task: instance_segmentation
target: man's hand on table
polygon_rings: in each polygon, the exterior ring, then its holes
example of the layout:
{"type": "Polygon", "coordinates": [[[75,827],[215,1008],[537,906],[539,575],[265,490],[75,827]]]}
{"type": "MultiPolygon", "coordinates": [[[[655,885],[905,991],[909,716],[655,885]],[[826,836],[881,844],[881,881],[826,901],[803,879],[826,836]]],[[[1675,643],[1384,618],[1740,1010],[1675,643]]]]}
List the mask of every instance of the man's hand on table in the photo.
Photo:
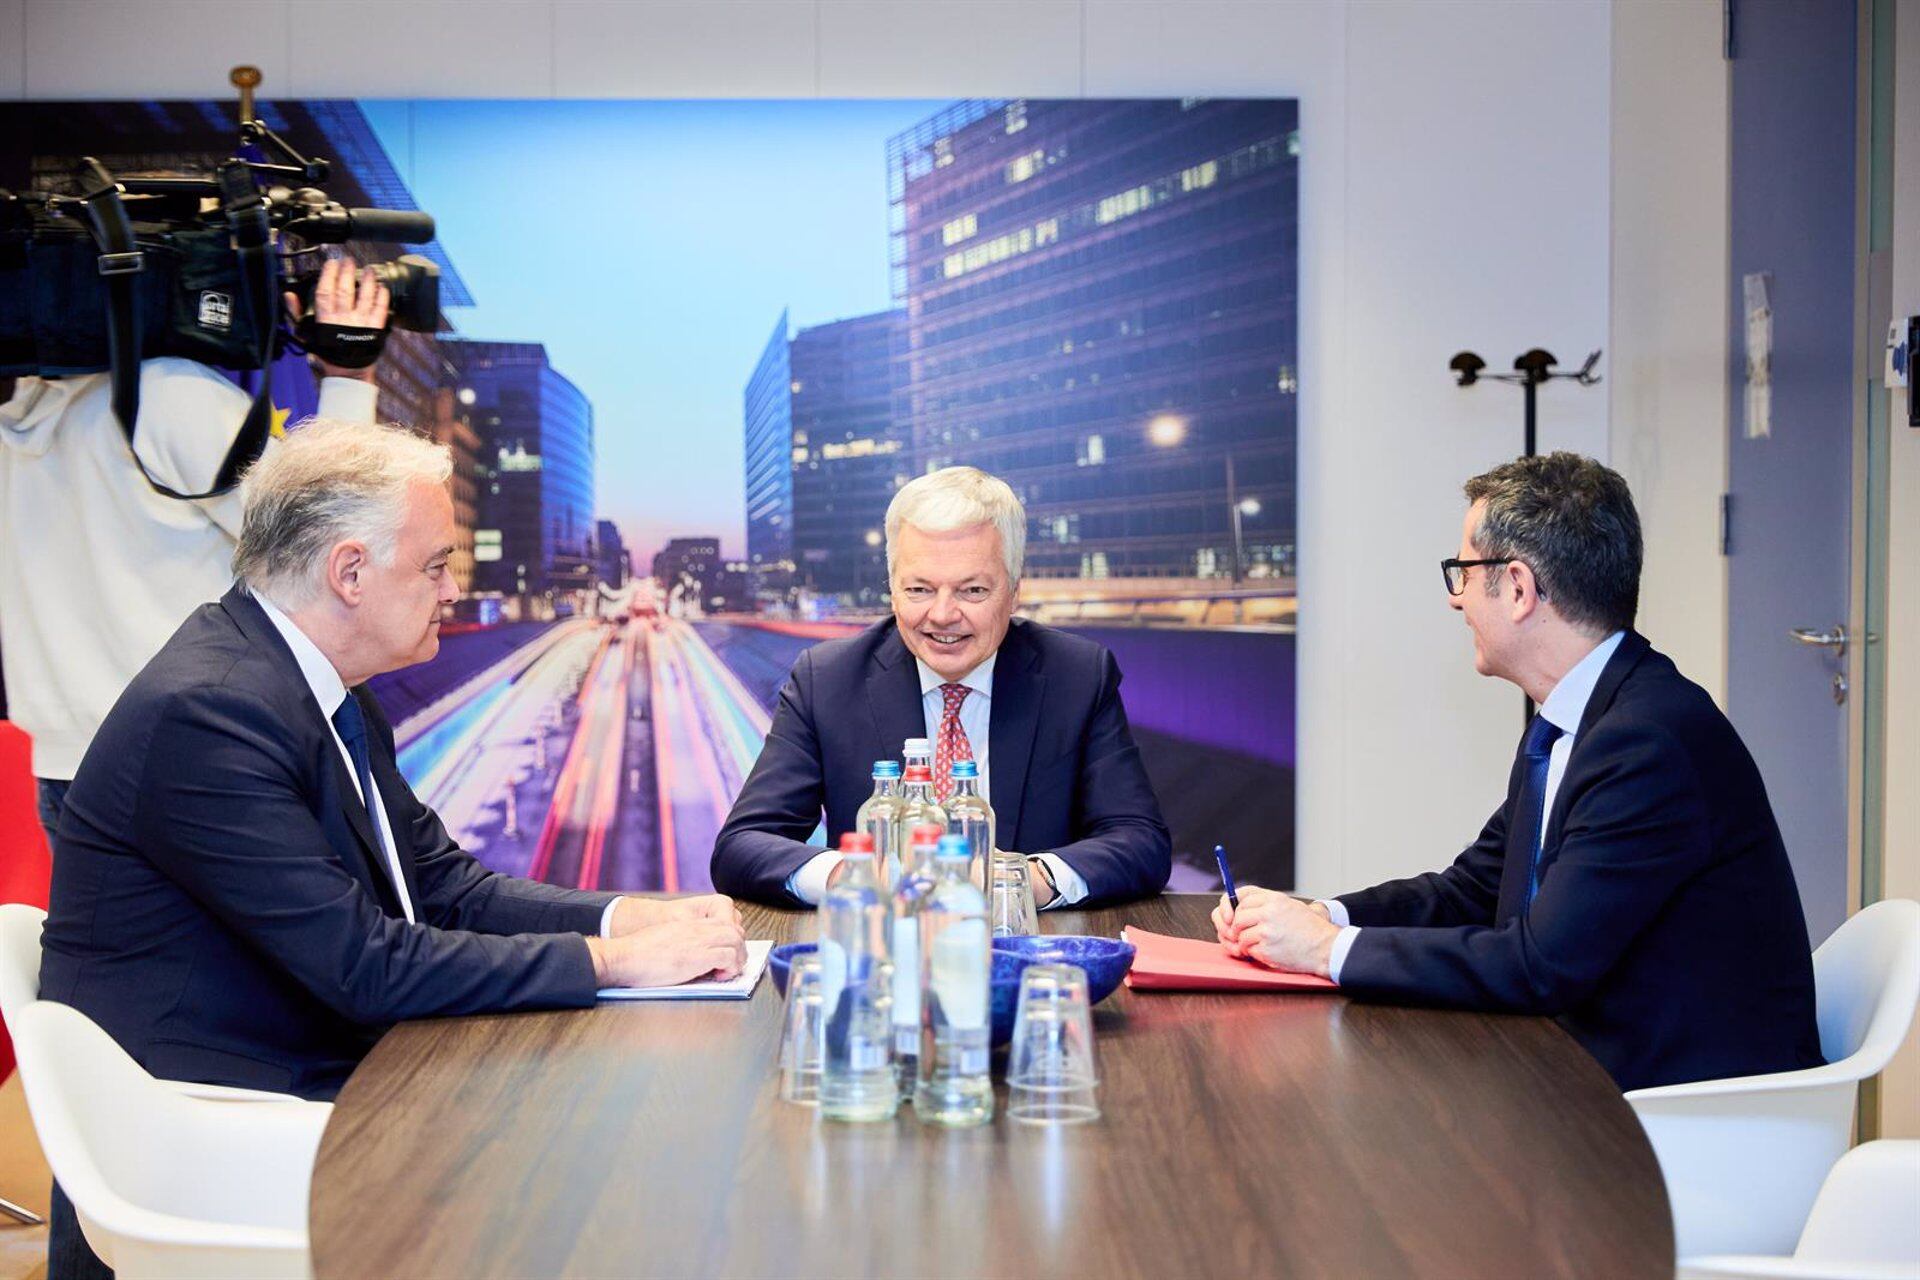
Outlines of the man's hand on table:
{"type": "Polygon", "coordinates": [[[1223,894],[1212,915],[1218,938],[1231,955],[1252,959],[1273,969],[1329,976],[1331,949],[1340,929],[1329,920],[1325,907],[1260,887],[1246,886],[1239,889],[1239,908],[1233,908],[1223,894]]]}
{"type": "Polygon", "coordinates": [[[730,923],[737,928],[744,926],[737,907],[730,897],[717,893],[671,899],[655,899],[626,896],[619,899],[610,922],[609,936],[620,937],[638,930],[677,920],[712,920],[730,923]]]}
{"type": "Polygon", "coordinates": [[[611,937],[586,937],[598,987],[628,986],[633,987],[676,985],[710,976],[730,980],[742,971],[746,957],[744,930],[733,900],[719,894],[670,900],[621,898],[610,923],[611,937]]]}

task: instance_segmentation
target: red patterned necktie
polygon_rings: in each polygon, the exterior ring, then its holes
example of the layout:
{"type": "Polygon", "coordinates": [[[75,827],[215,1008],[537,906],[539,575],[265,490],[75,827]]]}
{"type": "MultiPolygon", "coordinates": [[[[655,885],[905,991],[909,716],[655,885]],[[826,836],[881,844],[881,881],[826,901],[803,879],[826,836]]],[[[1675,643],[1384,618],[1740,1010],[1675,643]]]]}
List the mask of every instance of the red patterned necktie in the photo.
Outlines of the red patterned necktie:
{"type": "Polygon", "coordinates": [[[936,798],[943,804],[951,797],[953,790],[951,772],[954,762],[973,760],[973,753],[960,721],[960,709],[971,689],[964,684],[948,683],[941,686],[944,704],[935,750],[934,770],[936,798]]]}

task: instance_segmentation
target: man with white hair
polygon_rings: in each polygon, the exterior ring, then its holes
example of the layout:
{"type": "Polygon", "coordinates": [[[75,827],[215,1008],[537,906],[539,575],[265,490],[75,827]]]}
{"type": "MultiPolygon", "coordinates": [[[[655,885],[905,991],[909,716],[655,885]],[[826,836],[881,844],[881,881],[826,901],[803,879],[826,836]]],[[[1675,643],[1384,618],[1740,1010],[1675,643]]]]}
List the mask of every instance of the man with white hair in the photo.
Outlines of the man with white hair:
{"type": "Polygon", "coordinates": [[[461,850],[396,769],[391,731],[364,681],[435,655],[441,604],[454,599],[449,451],[399,429],[326,422],[298,432],[248,473],[232,591],[193,613],[115,703],[77,773],[58,829],[40,994],[86,1012],[155,1076],[330,1097],[388,1026],[403,1019],[592,1004],[597,987],[662,985],[739,972],[745,952],[737,910],[719,895],[665,902],[561,888],[489,872],[461,850]]]}
{"type": "Polygon", "coordinates": [[[790,905],[816,903],[839,856],[805,842],[824,816],[830,846],[854,826],[858,808],[869,794],[872,762],[897,758],[905,738],[926,737],[933,745],[943,794],[952,762],[973,759],[997,819],[997,845],[1028,855],[1039,905],[1103,903],[1160,892],[1170,872],[1170,836],[1131,737],[1119,692],[1120,672],[1111,653],[1094,641],[1014,617],[1024,553],[1027,517],[1007,484],[973,467],[948,467],[902,486],[887,509],[885,528],[893,616],[856,635],[818,645],[801,654],[782,693],[764,747],[716,842],[712,862],[713,884],[729,894],[790,905]]]}

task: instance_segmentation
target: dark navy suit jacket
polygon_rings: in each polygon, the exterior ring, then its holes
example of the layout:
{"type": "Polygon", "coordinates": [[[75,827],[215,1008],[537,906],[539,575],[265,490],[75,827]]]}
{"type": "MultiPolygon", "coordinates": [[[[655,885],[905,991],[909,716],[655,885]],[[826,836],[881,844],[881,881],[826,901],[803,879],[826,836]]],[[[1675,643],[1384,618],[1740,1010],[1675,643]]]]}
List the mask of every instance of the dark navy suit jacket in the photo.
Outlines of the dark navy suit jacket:
{"type": "Polygon", "coordinates": [[[1516,756],[1507,801],[1450,868],[1340,897],[1352,924],[1362,926],[1343,964],[1341,987],[1356,995],[1553,1016],[1628,1090],[1664,1084],[1797,1069],[1821,1063],[1809,945],[1798,891],[1758,770],[1729,722],[1705,692],[1631,631],[1604,668],[1584,712],[1546,827],[1537,896],[1525,905],[1529,853],[1508,840],[1525,764],[1516,756]]]}
{"type": "MultiPolygon", "coordinates": [[[[1130,734],[1119,691],[1121,674],[1110,652],[1094,641],[1015,618],[998,652],[992,678],[988,760],[997,845],[1009,851],[1056,854],[1087,881],[1090,904],[1158,893],[1171,873],[1171,839],[1130,734]]],[[[830,845],[854,826],[858,808],[871,793],[873,762],[898,758],[903,740],[927,735],[918,668],[892,619],[853,636],[820,644],[801,654],[779,699],[765,744],[717,839],[712,860],[713,885],[721,892],[766,902],[800,905],[785,881],[821,849],[805,844],[824,812],[830,845]]]]}
{"type": "Polygon", "coordinates": [[[368,719],[372,766],[419,924],[404,919],[381,847],[326,722],[286,643],[256,602],[237,589],[195,612],[120,697],[94,740],[69,791],[57,834],[40,995],[81,1009],[155,1076],[329,1097],[390,1023],[409,1018],[591,1004],[596,985],[583,934],[596,932],[609,895],[568,890],[490,873],[462,851],[396,771],[391,729],[365,687],[353,691],[368,719]]]}

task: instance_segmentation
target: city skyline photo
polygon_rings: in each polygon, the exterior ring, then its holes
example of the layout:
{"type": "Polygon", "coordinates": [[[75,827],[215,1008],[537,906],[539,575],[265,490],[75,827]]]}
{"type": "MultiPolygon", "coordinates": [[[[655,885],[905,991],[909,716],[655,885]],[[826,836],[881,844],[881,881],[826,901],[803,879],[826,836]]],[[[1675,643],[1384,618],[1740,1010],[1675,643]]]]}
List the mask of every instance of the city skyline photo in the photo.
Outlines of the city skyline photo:
{"type": "MultiPolygon", "coordinates": [[[[1022,616],[1096,639],[1117,656],[1134,735],[1175,837],[1175,889],[1215,884],[1211,847],[1226,843],[1246,881],[1290,886],[1294,839],[1299,108],[1294,100],[979,100],[946,102],[263,102],[259,116],[303,155],[331,160],[324,188],[339,204],[430,211],[443,321],[438,332],[393,331],[377,370],[381,416],[427,433],[453,450],[459,601],[435,661],[375,679],[409,781],[471,851],[497,869],[585,887],[704,889],[712,841],[765,736],[779,689],[800,652],[887,617],[883,511],[901,483],[942,465],[974,464],[1007,480],[1028,510],[1022,616]]],[[[0,104],[0,184],[60,190],[83,154],[119,173],[211,171],[235,146],[233,104],[206,102],[0,104]]],[[[272,397],[293,430],[314,405],[313,380],[293,353],[273,367],[272,397]]],[[[393,261],[411,246],[351,242],[360,261],[393,261]]]]}

